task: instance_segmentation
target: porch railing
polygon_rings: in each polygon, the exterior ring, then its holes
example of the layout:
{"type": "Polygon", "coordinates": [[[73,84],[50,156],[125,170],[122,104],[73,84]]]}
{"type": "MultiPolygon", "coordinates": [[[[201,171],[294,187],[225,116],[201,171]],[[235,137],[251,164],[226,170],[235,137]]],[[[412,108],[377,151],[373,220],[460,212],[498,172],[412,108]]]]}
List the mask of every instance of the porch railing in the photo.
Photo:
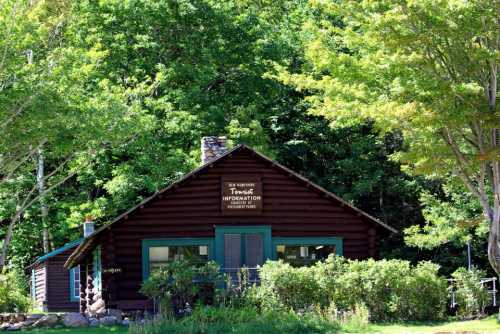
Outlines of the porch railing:
{"type": "MultiPolygon", "coordinates": [[[[497,305],[497,292],[498,292],[496,283],[497,279],[496,277],[492,277],[490,278],[482,278],[480,281],[481,286],[484,287],[486,286],[488,295],[489,297],[489,305],[486,306],[491,306],[496,307],[497,305]]],[[[455,308],[458,304],[456,300],[456,290],[452,288],[451,291],[451,295],[450,306],[451,308],[455,308]]],[[[449,285],[453,285],[455,279],[448,279],[449,285]]]]}
{"type": "Polygon", "coordinates": [[[244,275],[244,271],[248,271],[247,283],[253,284],[254,283],[258,283],[259,281],[258,272],[258,268],[256,267],[242,267],[244,268],[238,267],[240,268],[221,268],[222,272],[225,274],[230,276],[232,281],[236,283],[243,279],[241,275],[244,275]]]}

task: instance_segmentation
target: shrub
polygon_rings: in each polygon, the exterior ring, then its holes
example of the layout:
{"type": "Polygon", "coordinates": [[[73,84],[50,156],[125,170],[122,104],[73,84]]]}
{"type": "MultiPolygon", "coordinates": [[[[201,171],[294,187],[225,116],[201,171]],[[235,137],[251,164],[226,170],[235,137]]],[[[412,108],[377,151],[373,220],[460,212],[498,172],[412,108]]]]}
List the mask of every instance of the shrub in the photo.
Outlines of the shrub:
{"type": "Polygon", "coordinates": [[[199,300],[203,303],[212,303],[216,283],[220,279],[219,270],[219,266],[214,262],[209,262],[200,267],[186,261],[173,261],[152,272],[150,276],[141,286],[140,292],[153,300],[159,307],[160,313],[168,313],[172,312],[176,315],[181,315],[194,304],[195,300],[199,300]]]}
{"type": "Polygon", "coordinates": [[[457,315],[462,318],[467,319],[478,317],[484,315],[484,311],[488,301],[488,293],[486,288],[480,282],[482,277],[485,277],[485,272],[475,269],[475,268],[470,271],[464,268],[458,268],[452,275],[453,280],[454,278],[453,284],[449,289],[455,289],[455,296],[457,304],[458,304],[457,315]]]}
{"type": "Polygon", "coordinates": [[[435,320],[444,318],[446,310],[448,294],[447,291],[448,284],[445,278],[438,274],[439,266],[430,262],[425,261],[420,263],[412,269],[411,274],[407,279],[407,290],[403,292],[403,296],[401,304],[400,318],[407,320],[435,320]]]}
{"type": "Polygon", "coordinates": [[[432,320],[442,318],[445,314],[447,294],[447,284],[445,279],[438,275],[438,266],[428,262],[423,262],[413,267],[407,261],[395,260],[388,260],[376,261],[372,260],[360,261],[346,260],[339,257],[330,257],[324,262],[318,262],[315,266],[295,268],[281,262],[268,262],[260,269],[261,285],[254,291],[253,296],[263,308],[274,308],[278,306],[285,309],[291,308],[296,311],[313,307],[324,309],[329,307],[332,302],[342,312],[358,309],[360,304],[364,304],[368,310],[373,320],[432,320]]]}
{"type": "Polygon", "coordinates": [[[313,268],[309,267],[293,267],[281,261],[269,261],[264,264],[260,270],[260,277],[261,283],[258,289],[260,290],[257,294],[265,307],[280,307],[291,308],[295,310],[303,309],[318,303],[321,298],[321,290],[313,268]]]}
{"type": "Polygon", "coordinates": [[[218,290],[217,299],[217,305],[228,307],[228,306],[237,307],[241,307],[249,305],[256,305],[253,302],[254,298],[250,296],[253,290],[254,284],[251,284],[249,279],[250,275],[249,268],[243,267],[237,272],[236,279],[237,280],[233,280],[231,275],[228,273],[225,277],[225,284],[224,289],[218,290]]]}
{"type": "Polygon", "coordinates": [[[26,312],[30,309],[31,305],[31,299],[26,295],[26,291],[23,289],[21,280],[22,280],[21,276],[18,272],[11,270],[0,274],[0,313],[15,312],[26,312]]]}

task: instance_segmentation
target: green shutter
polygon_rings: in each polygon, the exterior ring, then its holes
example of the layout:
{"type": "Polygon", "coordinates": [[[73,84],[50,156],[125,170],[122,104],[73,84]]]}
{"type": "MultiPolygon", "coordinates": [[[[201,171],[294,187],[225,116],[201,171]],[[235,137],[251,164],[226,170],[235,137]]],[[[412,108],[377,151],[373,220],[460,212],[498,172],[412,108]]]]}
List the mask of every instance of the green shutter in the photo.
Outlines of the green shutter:
{"type": "Polygon", "coordinates": [[[79,270],[79,266],[70,269],[70,277],[69,281],[70,287],[70,301],[75,302],[79,301],[79,297],[76,297],[75,294],[75,270],[79,270]]]}
{"type": "Polygon", "coordinates": [[[102,291],[102,276],[101,271],[102,273],[101,256],[101,250],[100,246],[94,250],[93,255],[93,279],[94,291],[97,293],[102,291]]]}

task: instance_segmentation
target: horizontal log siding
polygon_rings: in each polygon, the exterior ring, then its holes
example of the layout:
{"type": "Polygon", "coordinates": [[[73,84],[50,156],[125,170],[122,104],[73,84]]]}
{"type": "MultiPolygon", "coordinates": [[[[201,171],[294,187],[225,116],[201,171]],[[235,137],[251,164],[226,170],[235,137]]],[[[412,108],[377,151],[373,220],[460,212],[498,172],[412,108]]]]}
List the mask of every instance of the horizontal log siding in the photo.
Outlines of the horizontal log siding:
{"type": "Polygon", "coordinates": [[[35,269],[35,288],[36,286],[35,295],[35,299],[36,303],[42,306],[46,300],[46,265],[45,263],[41,263],[37,265],[36,265],[34,269],[35,269]]]}
{"type": "MultiPolygon", "coordinates": [[[[115,252],[114,261],[116,266],[122,269],[122,273],[116,274],[116,301],[111,301],[126,309],[129,304],[137,308],[138,301],[145,299],[138,291],[142,280],[142,271],[141,240],[148,238],[187,237],[214,237],[214,225],[272,225],[272,237],[321,236],[334,236],[343,238],[344,257],[360,259],[367,258],[369,245],[368,229],[374,224],[365,222],[354,211],[340,205],[314,191],[298,181],[244,151],[228,158],[194,178],[147,204],[142,208],[129,215],[127,219],[112,226],[108,232],[112,230],[115,252]],[[249,177],[250,178],[261,177],[263,189],[263,207],[262,214],[254,216],[221,216],[221,176],[249,177]]],[[[100,239],[104,244],[108,238],[105,232],[100,239]]],[[[103,268],[107,266],[106,261],[109,257],[103,256],[103,268]]]]}
{"type": "Polygon", "coordinates": [[[70,275],[69,270],[65,269],[63,265],[75,248],[71,249],[47,259],[48,276],[48,286],[47,303],[48,311],[68,311],[79,312],[79,303],[70,301],[70,287],[69,279],[70,275]]]}

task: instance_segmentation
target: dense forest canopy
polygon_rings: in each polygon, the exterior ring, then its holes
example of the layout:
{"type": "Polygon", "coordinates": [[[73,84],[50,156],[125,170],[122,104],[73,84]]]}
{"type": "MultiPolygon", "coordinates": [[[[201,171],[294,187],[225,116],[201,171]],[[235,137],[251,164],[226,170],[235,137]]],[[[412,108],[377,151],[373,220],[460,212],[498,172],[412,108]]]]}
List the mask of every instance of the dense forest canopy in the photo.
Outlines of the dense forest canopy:
{"type": "Polygon", "coordinates": [[[493,259],[498,255],[499,186],[498,145],[499,114],[496,106],[498,49],[498,3],[487,1],[310,1],[120,0],[84,1],[54,0],[3,0],[0,5],[0,230],[3,240],[3,262],[22,269],[36,257],[80,236],[83,219],[88,215],[101,225],[158,189],[164,187],[200,163],[199,141],[205,135],[226,135],[232,144],[245,143],[272,157],[401,231],[400,235],[389,235],[383,239],[383,256],[415,260],[430,259],[441,264],[444,274],[466,264],[464,243],[472,239],[474,264],[487,268],[487,240],[489,235],[490,264],[499,271],[493,259]]]}

